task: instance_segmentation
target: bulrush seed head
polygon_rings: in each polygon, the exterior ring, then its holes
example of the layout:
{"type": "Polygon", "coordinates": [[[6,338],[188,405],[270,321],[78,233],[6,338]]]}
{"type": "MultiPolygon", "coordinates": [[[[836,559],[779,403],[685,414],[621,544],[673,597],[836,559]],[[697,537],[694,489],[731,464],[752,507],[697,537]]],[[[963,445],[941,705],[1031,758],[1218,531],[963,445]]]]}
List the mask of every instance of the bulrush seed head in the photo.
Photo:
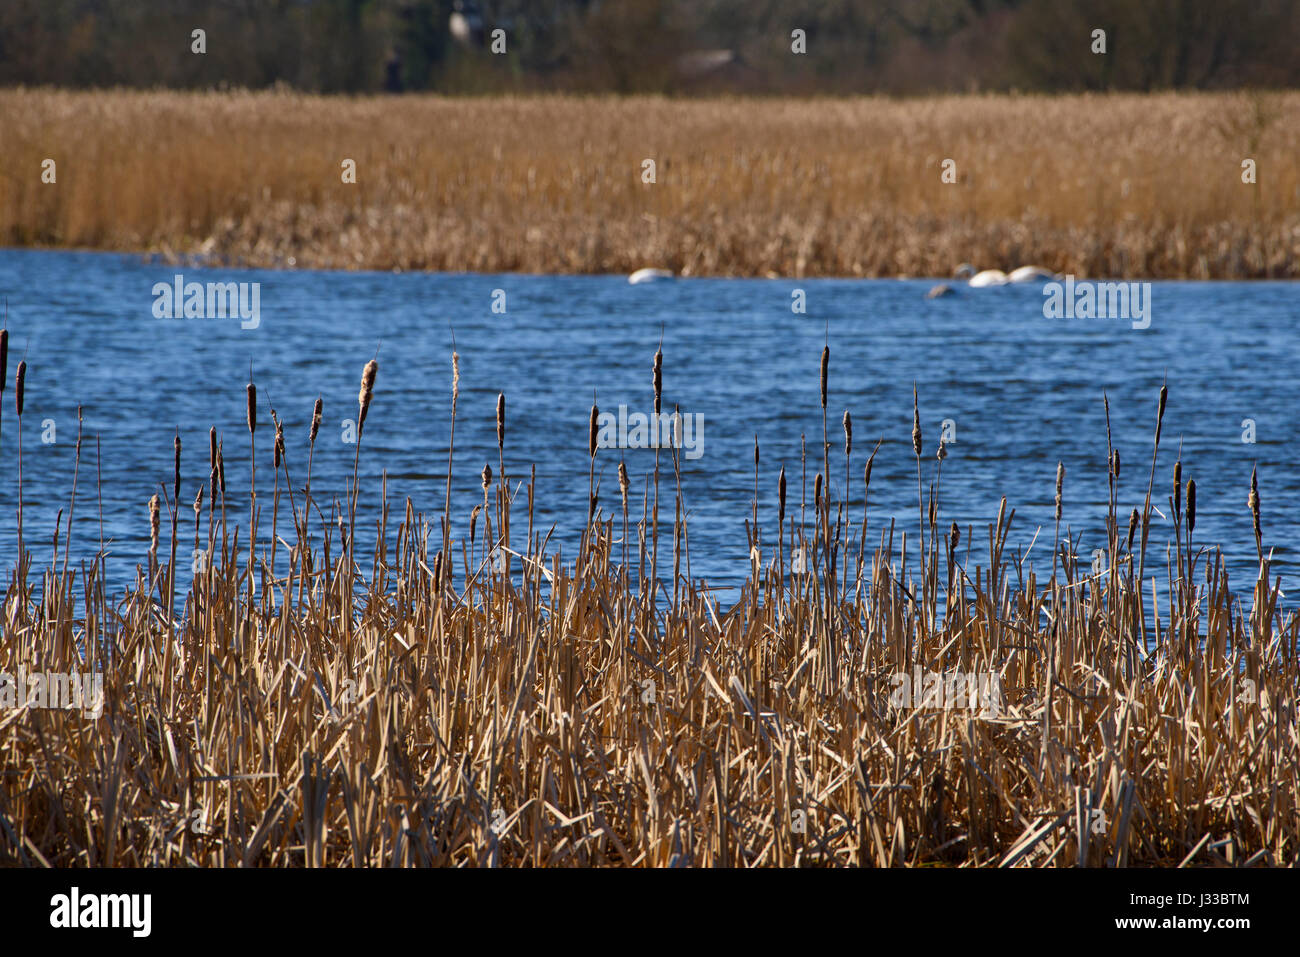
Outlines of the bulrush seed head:
{"type": "Polygon", "coordinates": [[[827,406],[828,392],[828,374],[829,352],[828,346],[824,346],[821,356],[820,371],[820,391],[821,407],[825,410],[827,406]]]}
{"type": "Polygon", "coordinates": [[[8,334],[7,329],[0,329],[0,396],[2,396],[6,384],[7,374],[8,334]]]}
{"type": "Polygon", "coordinates": [[[778,484],[778,493],[779,503],[778,520],[779,524],[783,522],[786,506],[786,494],[787,490],[785,470],[782,465],[779,473],[778,484]]]}
{"type": "Polygon", "coordinates": [[[1055,519],[1059,522],[1062,516],[1062,501],[1063,483],[1065,471],[1062,463],[1058,462],[1058,466],[1056,478],[1055,507],[1055,519]]]}
{"type": "Polygon", "coordinates": [[[151,540],[150,550],[152,554],[156,554],[159,542],[160,524],[160,501],[158,495],[154,493],[149,502],[149,512],[150,518],[151,540]]]}
{"type": "Polygon", "coordinates": [[[1260,502],[1257,479],[1257,467],[1252,467],[1250,492],[1248,498],[1248,503],[1252,516],[1254,533],[1258,541],[1261,536],[1260,502]]]}
{"type": "Polygon", "coordinates": [[[323,406],[322,398],[318,396],[314,404],[309,441],[312,445],[316,440],[322,420],[323,406]]]}
{"type": "Polygon", "coordinates": [[[852,443],[852,421],[849,411],[845,410],[842,421],[845,437],[845,452],[846,458],[851,455],[852,443]]]}
{"type": "Polygon", "coordinates": [[[1187,526],[1189,537],[1194,530],[1196,515],[1196,486],[1195,481],[1189,479],[1186,486],[1187,526]]]}
{"type": "Polygon", "coordinates": [[[255,385],[250,381],[246,387],[246,423],[250,434],[255,434],[257,419],[256,409],[257,401],[257,394],[255,385]]]}
{"type": "Polygon", "coordinates": [[[653,362],[654,411],[657,416],[661,411],[662,387],[662,350],[661,348],[656,351],[653,362]]]}
{"type": "Polygon", "coordinates": [[[1139,519],[1139,511],[1134,507],[1130,516],[1128,532],[1127,538],[1126,549],[1131,552],[1139,519]]]}
{"type": "Polygon", "coordinates": [[[1162,385],[1159,396],[1157,426],[1155,439],[1157,446],[1159,443],[1163,420],[1163,416],[1165,412],[1167,399],[1167,387],[1162,385]]]}
{"type": "Polygon", "coordinates": [[[209,436],[210,469],[209,486],[209,495],[211,500],[215,503],[217,491],[217,458],[218,448],[215,427],[210,427],[209,436]]]}
{"type": "Polygon", "coordinates": [[[505,430],[505,402],[504,393],[499,393],[496,408],[496,427],[498,446],[499,450],[503,450],[505,430]]]}
{"type": "Polygon", "coordinates": [[[594,459],[597,448],[598,422],[599,412],[597,405],[593,404],[591,408],[589,420],[589,457],[594,459]]]}
{"type": "Polygon", "coordinates": [[[919,459],[921,454],[922,444],[922,435],[919,417],[919,408],[915,386],[914,387],[914,421],[912,433],[912,438],[914,453],[919,459]]]}
{"type": "Polygon", "coordinates": [[[17,415],[21,417],[23,413],[24,403],[24,396],[25,378],[27,365],[25,361],[20,361],[17,367],[15,381],[15,405],[17,415]]]}
{"type": "Polygon", "coordinates": [[[359,408],[358,431],[363,427],[373,396],[373,390],[377,373],[377,360],[371,359],[364,368],[361,385],[358,396],[359,402],[359,408]]]}

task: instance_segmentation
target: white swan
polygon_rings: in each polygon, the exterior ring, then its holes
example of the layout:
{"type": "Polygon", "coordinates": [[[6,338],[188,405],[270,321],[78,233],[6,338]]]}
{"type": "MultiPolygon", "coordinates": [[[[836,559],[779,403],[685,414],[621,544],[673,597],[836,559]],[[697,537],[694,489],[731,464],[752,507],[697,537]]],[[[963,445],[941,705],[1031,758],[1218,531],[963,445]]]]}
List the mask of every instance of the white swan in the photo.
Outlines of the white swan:
{"type": "Polygon", "coordinates": [[[960,279],[967,279],[969,286],[979,288],[1005,285],[1008,281],[1007,274],[1000,270],[994,269],[976,272],[973,266],[968,263],[962,263],[954,273],[954,277],[960,279]]]}
{"type": "Polygon", "coordinates": [[[1032,266],[1026,265],[1013,270],[1008,277],[1008,282],[1015,284],[1050,281],[1059,278],[1058,274],[1039,266],[1032,266]]]}
{"type": "Polygon", "coordinates": [[[654,268],[644,268],[634,271],[628,278],[629,284],[638,284],[665,279],[670,279],[674,278],[674,274],[669,270],[654,268]]]}
{"type": "Polygon", "coordinates": [[[990,269],[977,272],[970,263],[962,263],[954,273],[955,278],[966,279],[971,287],[988,287],[1039,282],[1057,279],[1058,275],[1040,266],[1021,266],[1008,274],[998,269],[990,269]]]}

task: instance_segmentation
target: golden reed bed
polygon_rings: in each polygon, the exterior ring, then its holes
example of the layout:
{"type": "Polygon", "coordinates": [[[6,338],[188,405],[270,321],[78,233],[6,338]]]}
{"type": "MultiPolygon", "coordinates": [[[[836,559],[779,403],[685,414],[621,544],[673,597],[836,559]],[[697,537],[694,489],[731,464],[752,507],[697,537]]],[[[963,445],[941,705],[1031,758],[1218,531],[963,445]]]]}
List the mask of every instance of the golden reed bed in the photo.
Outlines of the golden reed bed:
{"type": "Polygon", "coordinates": [[[1004,270],[1031,262],[1080,276],[1221,278],[1300,277],[1300,93],[949,97],[928,99],[686,100],[599,97],[335,98],[278,93],[68,92],[0,90],[4,137],[0,190],[0,244],[84,247],[211,257],[247,265],[344,268],[623,273],[653,265],[692,275],[947,276],[962,261],[1004,270]],[[55,159],[57,183],[42,183],[42,161],[55,159]],[[357,163],[356,185],[342,183],[343,160],[357,163]],[[955,161],[956,184],[941,183],[943,160],[955,161]],[[1256,161],[1256,184],[1241,182],[1246,159],[1256,161]],[[656,161],[654,185],[641,182],[645,159],[656,161]]]}
{"type": "MultiPolygon", "coordinates": [[[[322,866],[1295,865],[1300,854],[1297,616],[1282,616],[1270,577],[1257,480],[1241,496],[1253,515],[1260,570],[1249,608],[1231,596],[1220,553],[1195,541],[1195,467],[1157,461],[1166,393],[1152,406],[1154,431],[1147,501],[1127,514],[1114,502],[1119,456],[1112,453],[1107,560],[1096,569],[1063,546],[1036,572],[1003,549],[1015,517],[1004,500],[986,531],[945,524],[938,478],[944,461],[916,411],[910,434],[917,464],[918,515],[890,517],[871,512],[872,446],[834,413],[823,352],[820,392],[826,435],[804,463],[813,497],[796,501],[755,447],[747,580],[728,608],[692,583],[676,450],[658,451],[654,474],[634,484],[592,432],[589,518],[577,553],[562,555],[535,524],[529,466],[511,456],[508,398],[459,413],[496,418],[499,452],[482,470],[483,501],[468,515],[448,515],[449,484],[378,519],[378,547],[357,550],[356,501],[379,488],[317,489],[310,480],[320,405],[310,435],[286,435],[249,382],[246,417],[262,467],[248,475],[255,543],[225,490],[245,468],[225,462],[221,435],[199,452],[175,447],[177,465],[147,509],[152,543],[125,595],[105,592],[103,557],[69,556],[69,536],[36,544],[8,574],[0,672],[73,673],[93,664],[103,684],[99,715],[35,706],[0,711],[0,861],[21,865],[322,866]],[[900,676],[975,675],[973,700],[900,691],[900,676]],[[207,482],[182,485],[182,457],[206,459],[207,482]],[[189,558],[194,548],[212,556],[188,588],[189,558]],[[1159,574],[1146,563],[1148,547],[1171,557],[1159,574]]],[[[363,372],[358,421],[384,414],[383,378],[372,361],[363,372]]],[[[1057,470],[1055,542],[1070,539],[1070,478],[1057,470]]],[[[646,357],[647,398],[661,408],[663,356],[646,357]]],[[[67,510],[90,507],[88,469],[67,510]]],[[[455,436],[459,375],[446,393],[455,436]]],[[[16,409],[21,417],[25,365],[17,377],[16,409]]],[[[904,441],[909,422],[885,424],[904,441]]]]}

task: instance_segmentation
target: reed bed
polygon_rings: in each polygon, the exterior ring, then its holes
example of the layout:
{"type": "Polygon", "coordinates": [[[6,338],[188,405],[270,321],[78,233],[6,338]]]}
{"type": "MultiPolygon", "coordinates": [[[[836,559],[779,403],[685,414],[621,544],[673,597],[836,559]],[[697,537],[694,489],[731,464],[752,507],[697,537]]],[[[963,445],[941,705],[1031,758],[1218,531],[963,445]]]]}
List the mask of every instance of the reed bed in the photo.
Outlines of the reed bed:
{"type": "Polygon", "coordinates": [[[0,91],[5,140],[0,182],[0,244],[134,251],[250,266],[621,274],[652,265],[690,276],[949,276],[960,262],[1007,269],[1031,262],[1082,277],[1221,278],[1300,277],[1300,93],[941,97],[928,99],[725,99],[681,101],[654,97],[332,98],[284,93],[75,92],[15,89],[0,91]],[[57,163],[57,183],[41,182],[46,157],[57,163]],[[356,160],[356,184],[343,183],[343,160],[356,160]],[[1241,182],[1246,159],[1256,161],[1256,184],[1241,182]],[[946,158],[956,163],[954,184],[940,181],[946,158]],[[654,184],[641,180],[646,159],[656,161],[654,184]]]}
{"type": "MultiPolygon", "coordinates": [[[[227,483],[239,480],[214,429],[207,450],[175,450],[175,467],[147,506],[151,544],[125,594],[107,594],[104,553],[71,561],[71,516],[79,504],[74,481],[63,538],[28,543],[8,573],[0,673],[97,671],[105,689],[101,716],[34,706],[0,709],[0,860],[9,865],[110,866],[1295,866],[1300,855],[1297,616],[1282,613],[1270,573],[1258,475],[1241,497],[1253,515],[1260,569],[1249,609],[1233,596],[1219,551],[1195,541],[1195,467],[1158,463],[1166,390],[1155,405],[1148,498],[1127,516],[1114,500],[1120,463],[1106,436],[1111,492],[1105,561],[1097,568],[1074,555],[1069,477],[1058,469],[1052,569],[1045,577],[1005,547],[1016,514],[1003,499],[986,530],[946,523],[941,501],[944,446],[933,452],[919,401],[911,424],[918,479],[917,520],[871,514],[872,444],[847,411],[798,468],[816,471],[812,501],[787,496],[787,478],[754,447],[748,578],[727,607],[689,576],[690,539],[676,449],[667,448],[640,489],[620,466],[617,493],[599,485],[615,454],[591,438],[590,515],[576,552],[566,556],[534,522],[533,474],[511,456],[508,395],[482,408],[459,408],[459,355],[451,357],[450,415],[496,416],[497,462],[481,468],[483,500],[469,515],[452,515],[434,488],[431,519],[409,498],[395,515],[382,488],[317,489],[310,480],[320,401],[309,436],[287,435],[251,381],[244,389],[250,428],[272,466],[249,474],[251,515],[225,509],[227,483]],[[891,699],[900,673],[996,673],[1001,705],[985,711],[891,699]],[[1145,575],[1150,521],[1166,490],[1174,528],[1163,590],[1145,575]],[[360,495],[380,498],[373,550],[357,549],[356,508],[360,495]],[[204,461],[204,482],[185,484],[183,462],[204,461]],[[208,557],[188,578],[191,547],[208,557]]],[[[382,370],[366,363],[358,396],[359,460],[367,418],[385,414],[382,370]]],[[[664,411],[662,350],[646,360],[647,391],[664,411]]],[[[822,372],[821,409],[836,409],[822,372]]]]}

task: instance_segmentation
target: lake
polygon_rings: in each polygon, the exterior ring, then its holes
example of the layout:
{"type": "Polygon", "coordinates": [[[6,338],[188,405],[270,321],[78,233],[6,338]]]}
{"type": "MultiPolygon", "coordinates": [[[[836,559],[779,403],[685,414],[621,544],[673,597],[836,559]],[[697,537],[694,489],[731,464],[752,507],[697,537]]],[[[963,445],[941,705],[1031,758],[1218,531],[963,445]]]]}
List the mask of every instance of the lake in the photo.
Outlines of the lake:
{"type": "MultiPolygon", "coordinates": [[[[1087,553],[1103,544],[1107,488],[1103,390],[1110,398],[1112,437],[1121,454],[1120,524],[1146,494],[1158,389],[1166,378],[1170,392],[1152,503],[1167,515],[1173,463],[1181,446],[1184,476],[1198,483],[1197,541],[1223,544],[1237,592],[1250,591],[1256,554],[1247,499],[1252,464],[1259,463],[1264,539],[1286,588],[1295,579],[1300,473],[1286,452],[1300,436],[1296,283],[1156,282],[1149,287],[1150,325],[1142,330],[1123,319],[1047,318],[1039,285],[957,290],[955,295],[926,299],[934,280],[685,280],[629,285],[624,277],[256,271],[174,266],[113,254],[0,250],[0,289],[9,299],[10,353],[0,451],[12,479],[0,485],[0,558],[7,569],[15,560],[16,458],[13,376],[19,358],[28,360],[23,429],[25,537],[40,564],[48,560],[56,515],[70,501],[80,403],[86,433],[73,539],[73,559],[93,557],[101,535],[95,485],[97,434],[109,576],[117,586],[129,582],[148,551],[148,498],[171,483],[174,429],[182,435],[184,515],[208,473],[208,427],[223,434],[230,508],[246,510],[249,437],[243,420],[250,363],[262,404],[257,435],[259,491],[271,488],[272,405],[285,423],[290,468],[303,475],[313,401],[323,396],[324,422],[315,452],[313,491],[342,497],[354,460],[344,420],[355,419],[361,367],[378,352],[379,374],[361,451],[362,501],[358,529],[375,514],[383,473],[397,514],[406,496],[433,519],[442,509],[447,459],[453,332],[462,375],[453,482],[455,535],[464,534],[485,462],[497,470],[495,408],[498,391],[507,401],[506,470],[517,481],[537,466],[537,521],[571,557],[587,511],[588,419],[593,397],[603,411],[651,412],[651,359],[663,336],[665,408],[697,416],[700,455],[681,459],[694,578],[732,585],[749,569],[744,527],[753,494],[753,441],[760,443],[759,521],[774,529],[778,469],[786,466],[792,503],[799,500],[801,434],[807,436],[809,501],[820,458],[819,354],[830,336],[829,418],[832,493],[838,497],[844,480],[842,412],[853,414],[852,522],[861,519],[862,463],[881,435],[870,491],[871,539],[893,518],[915,532],[917,484],[911,441],[913,383],[919,391],[927,477],[945,419],[950,440],[942,474],[940,524],[972,525],[983,548],[1003,494],[1017,511],[1011,540],[1048,568],[1057,460],[1065,464],[1065,519],[1087,553]],[[187,282],[258,283],[258,318],[159,318],[157,285],[174,285],[177,273],[187,282]]],[[[653,451],[610,449],[597,453],[602,509],[618,511],[617,464],[626,461],[637,513],[653,451]]],[[[1173,528],[1154,515],[1147,566],[1165,585],[1163,545],[1173,528]]],[[[662,487],[671,526],[671,484],[662,487]]]]}

